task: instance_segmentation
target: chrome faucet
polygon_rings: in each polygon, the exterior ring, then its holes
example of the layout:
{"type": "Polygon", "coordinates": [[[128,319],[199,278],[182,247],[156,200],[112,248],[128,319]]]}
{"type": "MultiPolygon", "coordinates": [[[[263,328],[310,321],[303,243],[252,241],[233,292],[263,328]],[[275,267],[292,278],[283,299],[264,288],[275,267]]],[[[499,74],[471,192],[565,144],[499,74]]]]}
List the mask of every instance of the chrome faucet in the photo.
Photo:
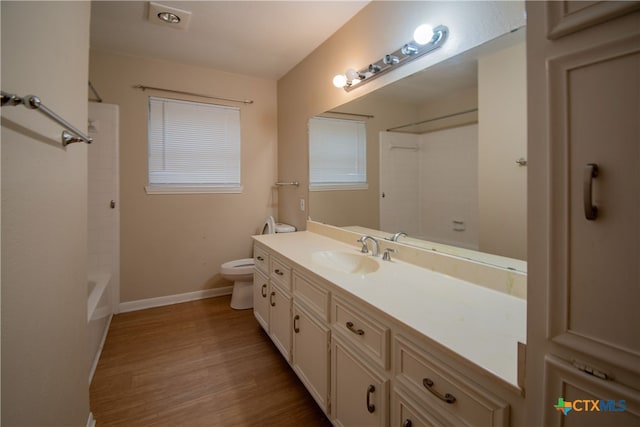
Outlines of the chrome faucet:
{"type": "Polygon", "coordinates": [[[408,237],[407,233],[403,232],[404,231],[400,231],[396,233],[390,238],[391,241],[396,242],[397,242],[400,237],[403,236],[408,237]]]}
{"type": "Polygon", "coordinates": [[[372,248],[371,250],[372,256],[378,256],[379,254],[379,247],[378,242],[374,237],[367,235],[361,237],[358,241],[358,242],[362,243],[362,247],[361,252],[365,254],[369,252],[367,245],[367,240],[371,240],[373,244],[372,243],[372,248]]]}

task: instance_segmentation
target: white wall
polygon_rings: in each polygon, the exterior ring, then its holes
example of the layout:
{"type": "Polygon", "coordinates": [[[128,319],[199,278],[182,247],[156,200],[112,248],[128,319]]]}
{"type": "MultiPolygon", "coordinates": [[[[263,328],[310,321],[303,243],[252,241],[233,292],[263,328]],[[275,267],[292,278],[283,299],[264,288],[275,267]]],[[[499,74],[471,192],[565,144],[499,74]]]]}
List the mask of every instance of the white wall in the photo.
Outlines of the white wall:
{"type": "Polygon", "coordinates": [[[380,132],[380,172],[381,190],[386,195],[381,201],[381,230],[389,232],[405,231],[412,237],[473,249],[478,249],[478,125],[474,124],[417,135],[394,132],[380,132]],[[416,151],[397,147],[417,147],[416,151]],[[462,225],[454,226],[454,221],[462,221],[462,225]]]}
{"type": "MultiPolygon", "coordinates": [[[[18,107],[2,107],[2,376],[2,426],[64,425],[69,426],[86,426],[89,412],[87,337],[87,145],[80,143],[62,148],[60,142],[61,127],[38,112],[18,107]]],[[[2,1],[1,6],[2,90],[21,95],[34,94],[39,96],[44,104],[80,129],[86,129],[90,2],[12,2],[2,1]]]]}

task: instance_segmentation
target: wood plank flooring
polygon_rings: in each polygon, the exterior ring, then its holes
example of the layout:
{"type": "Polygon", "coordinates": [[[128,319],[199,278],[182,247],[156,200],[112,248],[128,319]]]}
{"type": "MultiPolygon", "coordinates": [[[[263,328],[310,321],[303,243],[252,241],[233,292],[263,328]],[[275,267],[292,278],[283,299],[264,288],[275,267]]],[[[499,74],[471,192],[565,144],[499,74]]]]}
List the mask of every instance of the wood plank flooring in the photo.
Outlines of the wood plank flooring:
{"type": "Polygon", "coordinates": [[[229,307],[230,297],[219,297],[116,315],[113,318],[103,351],[90,388],[90,406],[98,427],[115,426],[331,426],[331,424],[254,318],[252,310],[235,311],[229,307]]]}

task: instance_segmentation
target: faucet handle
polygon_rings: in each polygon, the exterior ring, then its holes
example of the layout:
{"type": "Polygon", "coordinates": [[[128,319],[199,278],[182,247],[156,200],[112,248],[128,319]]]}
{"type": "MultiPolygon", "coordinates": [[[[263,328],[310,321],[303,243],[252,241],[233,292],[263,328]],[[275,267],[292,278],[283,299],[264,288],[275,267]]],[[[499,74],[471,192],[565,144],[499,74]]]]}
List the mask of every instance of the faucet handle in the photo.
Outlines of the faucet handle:
{"type": "Polygon", "coordinates": [[[364,236],[362,237],[355,242],[357,242],[362,244],[361,253],[366,254],[369,252],[366,242],[366,236],[364,236]]]}
{"type": "Polygon", "coordinates": [[[397,250],[392,248],[385,248],[384,251],[383,258],[381,258],[385,261],[391,261],[391,259],[390,252],[397,253],[397,250]]]}

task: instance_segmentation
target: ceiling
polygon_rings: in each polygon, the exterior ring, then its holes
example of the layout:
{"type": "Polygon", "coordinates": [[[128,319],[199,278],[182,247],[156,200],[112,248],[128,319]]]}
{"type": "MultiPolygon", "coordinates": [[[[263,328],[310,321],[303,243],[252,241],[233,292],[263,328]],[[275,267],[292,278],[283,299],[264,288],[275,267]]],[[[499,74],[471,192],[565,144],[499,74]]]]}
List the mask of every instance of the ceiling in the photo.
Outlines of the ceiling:
{"type": "Polygon", "coordinates": [[[172,61],[212,68],[223,71],[256,77],[276,80],[283,76],[321,44],[365,6],[369,1],[299,1],[157,1],[164,5],[192,12],[188,30],[182,30],[152,23],[147,19],[149,2],[133,1],[92,1],[91,22],[91,49],[172,61]]]}

